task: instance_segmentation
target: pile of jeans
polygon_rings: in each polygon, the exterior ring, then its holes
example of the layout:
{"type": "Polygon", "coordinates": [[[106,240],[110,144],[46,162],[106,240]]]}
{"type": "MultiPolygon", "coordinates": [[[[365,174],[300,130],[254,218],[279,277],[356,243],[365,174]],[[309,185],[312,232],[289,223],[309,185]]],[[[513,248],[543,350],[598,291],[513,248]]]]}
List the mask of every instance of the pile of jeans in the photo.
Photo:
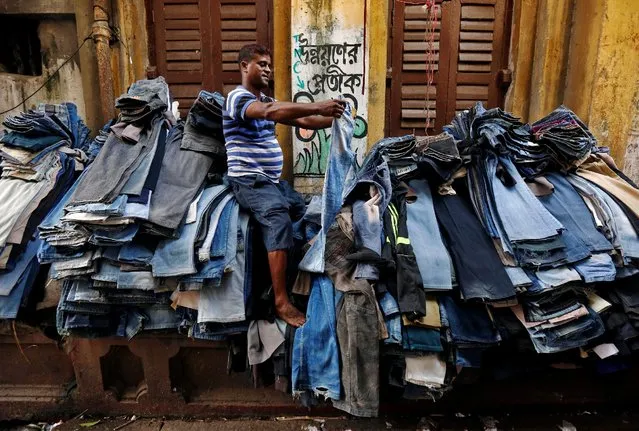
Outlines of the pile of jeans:
{"type": "Polygon", "coordinates": [[[559,167],[568,168],[573,165],[577,161],[581,160],[588,156],[593,148],[597,146],[597,141],[587,127],[578,117],[574,112],[562,105],[545,117],[532,124],[532,132],[536,141],[545,148],[559,167]]]}
{"type": "MultiPolygon", "coordinates": [[[[517,357],[547,358],[593,366],[599,370],[628,366],[639,348],[639,189],[623,175],[574,114],[561,107],[543,123],[531,126],[498,109],[486,110],[480,105],[458,115],[441,135],[417,138],[411,135],[381,139],[358,166],[351,145],[354,124],[349,110],[333,123],[323,193],[295,210],[304,210],[302,218],[293,217],[295,246],[289,253],[287,281],[293,303],[306,313],[306,323],[297,330],[274,318],[273,297],[264,244],[248,214],[242,211],[223,176],[225,168],[220,110],[223,97],[202,91],[184,123],[175,121],[167,110],[171,100],[164,79],[137,81],[117,102],[122,114],[105,127],[91,144],[57,116],[72,110],[52,106],[9,121],[12,131],[2,137],[2,191],[21,186],[25,191],[7,193],[5,200],[23,206],[14,223],[0,223],[7,235],[0,257],[0,312],[19,308],[42,264],[50,264],[46,290],[61,286],[55,322],[60,335],[133,337],[143,331],[163,330],[205,340],[229,340],[229,370],[244,370],[248,361],[255,379],[292,393],[308,406],[328,398],[337,409],[359,416],[377,416],[381,394],[390,398],[438,400],[449,392],[465,369],[527,370],[517,357]],[[75,174],[95,158],[74,183],[75,174]],[[57,137],[41,139],[47,129],[57,137]],[[21,200],[27,191],[37,198],[21,200]]],[[[290,204],[300,197],[291,191],[290,204]]]]}
{"type": "Polygon", "coordinates": [[[6,129],[0,140],[0,196],[3,206],[0,217],[0,318],[15,319],[21,306],[26,304],[40,267],[36,255],[41,242],[37,229],[38,225],[70,186],[88,161],[85,151],[89,148],[89,131],[77,114],[76,106],[70,102],[58,105],[41,104],[35,109],[16,116],[7,116],[3,123],[6,129]]]}
{"type": "MultiPolygon", "coordinates": [[[[486,110],[480,104],[458,115],[441,135],[425,137],[404,136],[383,139],[370,149],[360,168],[340,182],[326,175],[321,213],[310,204],[305,219],[322,221],[304,239],[313,242],[302,264],[293,292],[308,298],[306,324],[295,332],[292,355],[292,390],[307,405],[326,397],[336,407],[357,416],[376,416],[381,396],[436,400],[448,393],[462,368],[498,369],[508,362],[508,372],[527,371],[516,358],[541,354],[609,370],[626,366],[639,347],[639,257],[639,190],[617,168],[576,115],[562,106],[533,127],[499,109],[486,110]]],[[[343,155],[351,150],[347,122],[335,122],[328,165],[332,171],[351,172],[354,159],[343,155]]]]}
{"type": "Polygon", "coordinates": [[[474,107],[456,116],[450,124],[444,127],[445,132],[455,138],[461,154],[466,157],[476,154],[479,148],[491,148],[496,154],[508,156],[517,167],[523,177],[528,179],[548,170],[558,170],[567,171],[581,163],[592,152],[597,150],[597,142],[593,135],[575,113],[562,105],[547,116],[531,125],[523,124],[515,117],[499,108],[486,109],[478,102],[474,107]]]}
{"type": "Polygon", "coordinates": [[[222,112],[224,108],[225,99],[220,93],[212,93],[202,90],[195,101],[188,114],[184,128],[183,147],[208,154],[213,158],[212,173],[223,174],[226,170],[226,151],[222,125],[223,117],[222,112]]]}
{"type": "Polygon", "coordinates": [[[186,124],[176,122],[168,111],[170,97],[165,80],[159,79],[137,81],[115,103],[121,115],[104,127],[89,148],[89,153],[98,155],[90,166],[66,192],[39,226],[41,245],[35,247],[40,263],[51,265],[48,276],[51,282],[61,285],[56,324],[60,335],[88,336],[125,336],[130,338],[144,330],[166,330],[179,331],[195,338],[219,339],[248,330],[247,311],[250,307],[252,246],[250,246],[252,226],[219,174],[225,170],[225,161],[216,157],[221,137],[222,117],[216,113],[225,101],[221,95],[202,92],[191,110],[186,124]]]}

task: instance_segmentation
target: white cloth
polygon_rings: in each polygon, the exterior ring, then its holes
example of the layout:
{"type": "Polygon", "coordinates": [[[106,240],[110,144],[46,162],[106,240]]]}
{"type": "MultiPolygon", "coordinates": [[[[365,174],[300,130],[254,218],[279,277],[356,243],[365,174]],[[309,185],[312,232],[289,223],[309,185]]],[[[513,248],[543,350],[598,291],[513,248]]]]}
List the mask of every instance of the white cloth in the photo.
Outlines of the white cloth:
{"type": "Polygon", "coordinates": [[[404,380],[407,382],[422,386],[439,386],[444,385],[446,373],[446,363],[440,359],[439,355],[433,353],[420,356],[407,354],[405,357],[406,365],[404,380]]]}

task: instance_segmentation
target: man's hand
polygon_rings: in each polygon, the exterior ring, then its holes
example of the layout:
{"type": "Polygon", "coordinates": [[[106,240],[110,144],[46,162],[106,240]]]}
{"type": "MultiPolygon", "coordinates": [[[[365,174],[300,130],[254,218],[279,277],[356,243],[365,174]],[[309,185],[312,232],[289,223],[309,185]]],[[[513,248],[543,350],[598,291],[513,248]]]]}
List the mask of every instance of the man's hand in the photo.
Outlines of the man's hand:
{"type": "Polygon", "coordinates": [[[326,117],[339,118],[343,115],[346,105],[346,101],[333,99],[315,103],[318,109],[317,114],[326,117]]]}

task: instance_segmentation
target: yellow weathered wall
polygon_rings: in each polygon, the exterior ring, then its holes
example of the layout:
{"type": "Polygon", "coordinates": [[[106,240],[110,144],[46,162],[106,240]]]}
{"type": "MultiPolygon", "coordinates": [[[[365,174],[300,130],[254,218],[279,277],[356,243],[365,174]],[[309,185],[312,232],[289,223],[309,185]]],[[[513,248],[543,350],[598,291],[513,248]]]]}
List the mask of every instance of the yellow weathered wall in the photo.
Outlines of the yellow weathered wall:
{"type": "Polygon", "coordinates": [[[506,108],[528,121],[534,121],[544,116],[560,104],[564,104],[577,113],[593,132],[602,146],[608,146],[619,166],[637,167],[639,156],[636,139],[631,132],[633,122],[637,116],[639,101],[639,83],[637,72],[639,68],[639,0],[515,0],[512,31],[510,65],[513,71],[513,81],[506,97],[506,108]]]}
{"type": "Polygon", "coordinates": [[[613,157],[621,164],[625,154],[625,149],[632,120],[637,109],[633,101],[638,88],[639,56],[639,2],[635,0],[608,0],[603,18],[596,69],[596,74],[592,88],[592,104],[587,124],[603,145],[610,146],[613,157]]]}
{"type": "Polygon", "coordinates": [[[114,10],[114,21],[118,23],[120,42],[112,45],[112,69],[114,76],[114,92],[116,97],[125,92],[132,83],[138,80],[146,78],[146,70],[149,64],[148,53],[148,38],[146,26],[146,13],[144,0],[118,0],[113,2],[114,10]]]}

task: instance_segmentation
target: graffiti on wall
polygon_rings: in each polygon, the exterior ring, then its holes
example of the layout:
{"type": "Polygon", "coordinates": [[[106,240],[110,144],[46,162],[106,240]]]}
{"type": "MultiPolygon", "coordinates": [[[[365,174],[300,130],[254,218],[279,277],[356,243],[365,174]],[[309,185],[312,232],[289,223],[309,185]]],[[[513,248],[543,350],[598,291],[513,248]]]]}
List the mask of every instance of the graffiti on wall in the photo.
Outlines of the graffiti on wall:
{"type": "MultiPolygon", "coordinates": [[[[310,103],[336,97],[341,94],[352,106],[355,117],[354,137],[352,147],[360,159],[365,151],[368,126],[366,119],[365,78],[363,71],[363,51],[362,44],[357,36],[348,37],[338,43],[313,43],[312,39],[317,39],[317,35],[301,33],[292,35],[292,68],[293,102],[310,103]]],[[[308,130],[301,128],[294,128],[294,172],[296,176],[320,177],[324,175],[330,147],[330,129],[317,130],[308,130]]]]}

